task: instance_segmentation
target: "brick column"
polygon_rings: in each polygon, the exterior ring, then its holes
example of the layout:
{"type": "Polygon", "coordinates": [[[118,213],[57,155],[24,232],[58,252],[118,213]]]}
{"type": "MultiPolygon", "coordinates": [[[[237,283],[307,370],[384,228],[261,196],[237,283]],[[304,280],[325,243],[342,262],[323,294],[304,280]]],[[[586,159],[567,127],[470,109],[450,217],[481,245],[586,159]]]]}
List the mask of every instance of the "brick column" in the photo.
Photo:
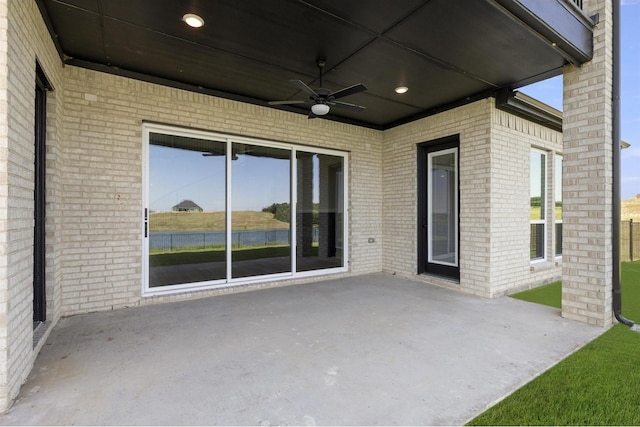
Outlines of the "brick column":
{"type": "Polygon", "coordinates": [[[612,246],[612,107],[612,47],[613,43],[612,22],[612,3],[607,0],[585,0],[584,9],[588,16],[599,14],[599,23],[594,30],[594,58],[580,67],[566,66],[564,71],[563,132],[564,155],[563,162],[563,258],[562,313],[564,317],[604,327],[612,325],[612,273],[613,269],[612,246]]]}

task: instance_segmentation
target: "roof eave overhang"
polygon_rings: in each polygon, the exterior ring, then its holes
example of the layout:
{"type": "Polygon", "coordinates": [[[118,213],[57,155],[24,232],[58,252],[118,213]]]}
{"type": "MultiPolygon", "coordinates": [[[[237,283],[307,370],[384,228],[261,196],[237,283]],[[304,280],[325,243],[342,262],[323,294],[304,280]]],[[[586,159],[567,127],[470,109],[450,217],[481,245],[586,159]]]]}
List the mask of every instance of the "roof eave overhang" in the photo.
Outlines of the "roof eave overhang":
{"type": "Polygon", "coordinates": [[[508,90],[504,90],[496,93],[496,108],[510,113],[560,132],[562,131],[562,112],[535,99],[520,92],[508,90]]]}
{"type": "Polygon", "coordinates": [[[549,0],[545,1],[533,0],[495,0],[498,5],[508,11],[514,19],[520,20],[533,33],[547,42],[563,56],[568,63],[578,65],[590,61],[593,57],[593,30],[597,20],[597,16],[589,17],[570,0],[549,0]]]}

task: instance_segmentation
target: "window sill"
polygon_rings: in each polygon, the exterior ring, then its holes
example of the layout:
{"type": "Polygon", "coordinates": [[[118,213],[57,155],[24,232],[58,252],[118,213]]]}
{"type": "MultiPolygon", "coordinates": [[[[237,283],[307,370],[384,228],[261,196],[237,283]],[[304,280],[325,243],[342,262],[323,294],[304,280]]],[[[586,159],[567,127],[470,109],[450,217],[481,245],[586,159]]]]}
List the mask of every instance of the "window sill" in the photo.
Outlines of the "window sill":
{"type": "Polygon", "coordinates": [[[544,260],[539,260],[535,261],[532,261],[530,265],[530,271],[532,272],[541,271],[545,270],[550,269],[558,265],[557,262],[553,262],[544,260]]]}

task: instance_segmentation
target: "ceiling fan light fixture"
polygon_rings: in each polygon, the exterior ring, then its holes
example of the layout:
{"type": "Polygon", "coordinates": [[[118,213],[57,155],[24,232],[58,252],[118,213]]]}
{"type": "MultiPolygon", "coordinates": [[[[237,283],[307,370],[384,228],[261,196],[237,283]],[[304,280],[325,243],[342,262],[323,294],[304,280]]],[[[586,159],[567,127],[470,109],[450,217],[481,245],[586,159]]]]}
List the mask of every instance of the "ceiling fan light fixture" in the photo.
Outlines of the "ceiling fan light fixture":
{"type": "Polygon", "coordinates": [[[330,107],[326,104],[319,103],[317,104],[312,105],[311,110],[316,116],[320,116],[328,114],[330,107]]]}
{"type": "Polygon", "coordinates": [[[397,94],[403,94],[407,92],[409,90],[408,87],[404,86],[399,86],[394,89],[397,94]]]}
{"type": "Polygon", "coordinates": [[[195,14],[187,13],[189,14],[185,14],[182,18],[182,21],[186,23],[188,25],[194,28],[198,28],[203,26],[204,24],[204,19],[199,16],[195,14]]]}

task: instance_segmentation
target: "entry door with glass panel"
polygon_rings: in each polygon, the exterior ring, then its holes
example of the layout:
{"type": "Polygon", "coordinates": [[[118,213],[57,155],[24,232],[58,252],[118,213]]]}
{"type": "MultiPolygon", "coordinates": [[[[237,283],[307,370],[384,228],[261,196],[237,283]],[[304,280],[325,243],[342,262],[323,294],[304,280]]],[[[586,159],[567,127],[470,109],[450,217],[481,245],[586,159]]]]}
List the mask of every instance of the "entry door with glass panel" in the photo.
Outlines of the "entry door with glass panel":
{"type": "Polygon", "coordinates": [[[459,202],[458,179],[458,143],[456,137],[455,142],[440,144],[424,144],[420,146],[420,158],[422,163],[419,167],[421,181],[419,203],[420,220],[419,257],[419,273],[427,273],[459,278],[459,202]]]}

